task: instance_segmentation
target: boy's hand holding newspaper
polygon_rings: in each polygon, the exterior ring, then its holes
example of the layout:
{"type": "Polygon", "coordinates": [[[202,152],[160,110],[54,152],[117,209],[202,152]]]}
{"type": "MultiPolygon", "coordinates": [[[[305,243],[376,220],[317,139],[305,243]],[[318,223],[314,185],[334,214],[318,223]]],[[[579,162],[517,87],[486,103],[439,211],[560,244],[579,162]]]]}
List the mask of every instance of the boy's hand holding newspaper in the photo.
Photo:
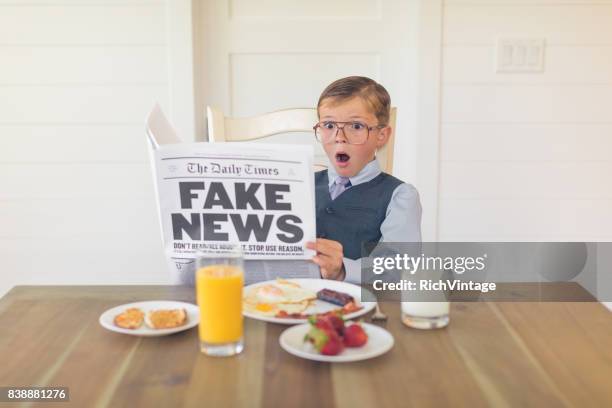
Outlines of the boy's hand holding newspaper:
{"type": "Polygon", "coordinates": [[[341,243],[337,241],[321,238],[317,238],[315,242],[307,242],[305,247],[316,251],[317,255],[312,258],[312,261],[320,267],[321,276],[325,279],[339,280],[343,280],[345,276],[345,271],[343,261],[343,248],[341,243]]]}

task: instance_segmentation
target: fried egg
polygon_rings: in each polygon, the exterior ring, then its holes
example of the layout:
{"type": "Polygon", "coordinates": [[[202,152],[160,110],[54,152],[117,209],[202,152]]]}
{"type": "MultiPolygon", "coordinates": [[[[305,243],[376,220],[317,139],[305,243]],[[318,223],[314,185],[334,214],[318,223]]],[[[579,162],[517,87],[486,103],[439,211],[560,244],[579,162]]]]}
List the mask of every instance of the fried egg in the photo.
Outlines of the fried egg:
{"type": "Polygon", "coordinates": [[[304,313],[306,309],[310,306],[312,301],[306,301],[298,303],[276,303],[272,304],[268,303],[261,303],[255,304],[244,301],[243,305],[244,311],[248,313],[256,314],[264,316],[276,316],[281,310],[289,314],[296,313],[304,313]]]}
{"type": "Polygon", "coordinates": [[[316,293],[310,290],[305,289],[295,283],[283,280],[278,280],[273,284],[267,284],[253,288],[246,296],[245,300],[250,303],[256,304],[259,303],[271,304],[280,303],[300,303],[309,300],[316,299],[316,293]]]}
{"type": "Polygon", "coordinates": [[[316,293],[310,290],[304,289],[298,284],[287,280],[277,279],[276,283],[259,286],[251,289],[244,297],[244,307],[245,311],[265,315],[274,315],[283,309],[288,313],[302,313],[316,297],[316,293]]]}

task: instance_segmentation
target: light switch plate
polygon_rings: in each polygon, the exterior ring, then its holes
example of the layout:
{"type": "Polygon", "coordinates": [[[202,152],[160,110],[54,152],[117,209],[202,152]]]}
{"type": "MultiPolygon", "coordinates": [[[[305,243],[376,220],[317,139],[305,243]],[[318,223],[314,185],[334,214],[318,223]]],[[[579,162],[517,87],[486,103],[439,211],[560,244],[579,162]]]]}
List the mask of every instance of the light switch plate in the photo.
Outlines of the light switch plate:
{"type": "Polygon", "coordinates": [[[496,73],[544,72],[545,39],[523,38],[498,38],[496,50],[496,73]]]}

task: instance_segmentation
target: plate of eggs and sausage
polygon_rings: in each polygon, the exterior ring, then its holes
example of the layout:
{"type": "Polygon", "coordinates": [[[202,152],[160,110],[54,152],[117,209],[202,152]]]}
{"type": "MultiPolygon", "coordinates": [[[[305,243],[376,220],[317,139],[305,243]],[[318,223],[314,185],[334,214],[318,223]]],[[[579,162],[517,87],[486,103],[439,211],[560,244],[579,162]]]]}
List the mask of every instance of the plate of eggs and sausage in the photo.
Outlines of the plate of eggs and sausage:
{"type": "Polygon", "coordinates": [[[334,311],[342,315],[344,319],[348,320],[356,318],[369,312],[375,308],[375,302],[360,302],[364,290],[359,286],[346,282],[320,279],[277,279],[257,283],[246,286],[243,291],[243,315],[247,317],[268,322],[291,325],[305,323],[310,316],[322,314],[334,311]]]}

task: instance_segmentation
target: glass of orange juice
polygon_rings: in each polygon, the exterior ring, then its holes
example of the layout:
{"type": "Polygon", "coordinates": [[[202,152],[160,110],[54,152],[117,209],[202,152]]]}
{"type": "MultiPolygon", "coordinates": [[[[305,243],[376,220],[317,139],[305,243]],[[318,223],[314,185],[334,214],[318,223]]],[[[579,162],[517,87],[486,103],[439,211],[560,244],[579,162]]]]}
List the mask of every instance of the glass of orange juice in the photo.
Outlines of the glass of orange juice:
{"type": "Polygon", "coordinates": [[[223,253],[213,254],[198,253],[196,273],[196,296],[200,311],[199,334],[201,352],[213,356],[230,356],[240,353],[244,347],[243,337],[242,292],[244,281],[243,256],[239,244],[222,244],[218,249],[223,253]]]}

